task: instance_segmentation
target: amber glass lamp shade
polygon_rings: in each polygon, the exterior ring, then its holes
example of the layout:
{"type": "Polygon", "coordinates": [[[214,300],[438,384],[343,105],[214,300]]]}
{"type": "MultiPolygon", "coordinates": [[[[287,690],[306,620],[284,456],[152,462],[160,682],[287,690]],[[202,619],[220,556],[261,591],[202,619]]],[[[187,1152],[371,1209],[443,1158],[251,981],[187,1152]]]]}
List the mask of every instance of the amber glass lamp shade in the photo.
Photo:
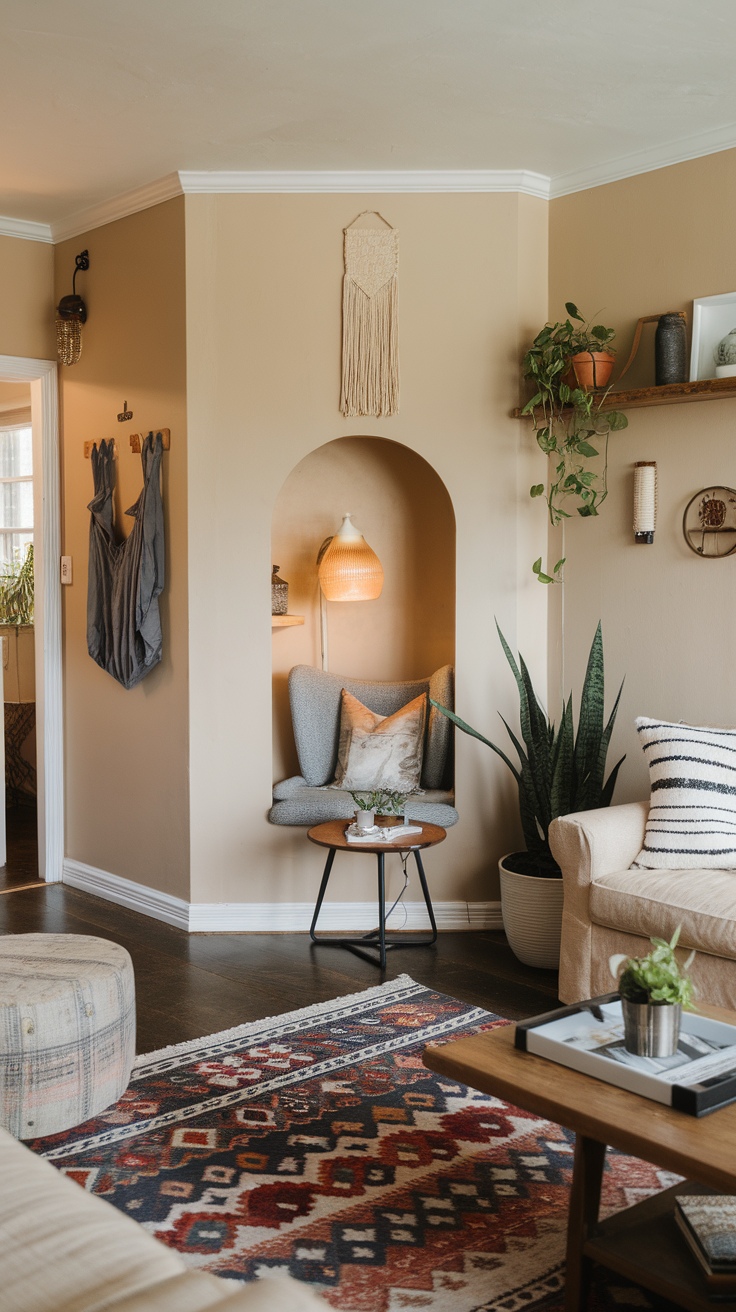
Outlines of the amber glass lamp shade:
{"type": "Polygon", "coordinates": [[[319,581],[326,600],[334,601],[349,601],[377,599],[382,591],[384,575],[380,561],[357,528],[352,524],[350,514],[345,514],[342,525],[325,551],[319,567],[319,581]]]}

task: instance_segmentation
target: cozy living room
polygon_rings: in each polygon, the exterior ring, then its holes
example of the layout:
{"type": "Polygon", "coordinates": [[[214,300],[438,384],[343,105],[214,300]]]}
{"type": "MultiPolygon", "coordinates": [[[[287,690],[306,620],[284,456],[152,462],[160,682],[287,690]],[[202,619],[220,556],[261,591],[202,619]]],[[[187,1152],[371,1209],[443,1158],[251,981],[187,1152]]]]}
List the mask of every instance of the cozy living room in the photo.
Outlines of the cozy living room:
{"type": "Polygon", "coordinates": [[[0,634],[5,711],[0,839],[0,1312],[407,1312],[598,1312],[736,1309],[736,608],[736,473],[731,472],[736,414],[736,97],[732,14],[723,0],[596,7],[437,0],[351,5],[219,0],[127,7],[7,3],[2,14],[7,132],[0,146],[0,263],[7,312],[0,327],[0,634]]]}

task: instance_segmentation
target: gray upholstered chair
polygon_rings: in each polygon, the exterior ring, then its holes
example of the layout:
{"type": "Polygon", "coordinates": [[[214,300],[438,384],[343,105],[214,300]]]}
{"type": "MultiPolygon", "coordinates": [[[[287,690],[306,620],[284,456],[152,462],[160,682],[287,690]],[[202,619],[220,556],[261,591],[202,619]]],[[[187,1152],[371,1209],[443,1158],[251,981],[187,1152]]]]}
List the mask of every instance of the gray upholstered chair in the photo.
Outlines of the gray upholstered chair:
{"type": "MultiPolygon", "coordinates": [[[[346,689],[378,715],[391,715],[425,691],[441,705],[454,709],[453,667],[444,666],[426,679],[396,683],[370,682],[347,678],[306,665],[293,667],[288,678],[292,720],[301,774],[275,785],[268,819],[276,825],[313,826],[328,820],[352,819],[356,805],[348,792],[327,787],[334,777],[337,758],[342,688],[346,689]]],[[[452,743],[452,724],[431,706],[427,725],[421,782],[423,793],[409,799],[406,812],[409,818],[448,827],[457,823],[458,814],[454,807],[452,743]]]]}

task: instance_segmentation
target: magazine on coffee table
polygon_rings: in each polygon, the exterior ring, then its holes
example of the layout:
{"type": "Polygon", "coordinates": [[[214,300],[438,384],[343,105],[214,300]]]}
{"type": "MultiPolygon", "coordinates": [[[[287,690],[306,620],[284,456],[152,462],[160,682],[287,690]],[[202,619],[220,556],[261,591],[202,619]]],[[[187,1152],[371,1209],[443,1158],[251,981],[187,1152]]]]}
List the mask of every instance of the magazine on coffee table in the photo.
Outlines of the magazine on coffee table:
{"type": "Polygon", "coordinates": [[[678,1052],[669,1058],[648,1058],[629,1053],[624,1046],[624,1028],[620,994],[613,993],[572,1006],[559,1009],[517,1024],[515,1042],[516,1047],[698,1117],[736,1101],[736,1026],[711,1019],[694,1012],[683,1011],[678,1052]]]}

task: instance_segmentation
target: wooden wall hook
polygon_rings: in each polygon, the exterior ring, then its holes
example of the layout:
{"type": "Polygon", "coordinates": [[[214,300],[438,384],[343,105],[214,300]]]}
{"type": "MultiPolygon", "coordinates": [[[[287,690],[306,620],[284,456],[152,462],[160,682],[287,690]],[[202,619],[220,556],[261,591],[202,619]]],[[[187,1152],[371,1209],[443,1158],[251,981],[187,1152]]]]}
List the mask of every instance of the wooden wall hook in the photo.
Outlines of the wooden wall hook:
{"type": "MultiPolygon", "coordinates": [[[[99,441],[85,441],[83,445],[85,459],[89,459],[91,455],[92,450],[95,445],[99,446],[99,441]]],[[[115,459],[117,459],[119,453],[117,443],[112,439],[107,439],[108,447],[112,442],[113,448],[113,454],[115,459]]]]}
{"type": "MultiPolygon", "coordinates": [[[[140,453],[142,448],[142,442],[148,434],[144,434],[134,433],[129,436],[131,451],[134,453],[140,453]]],[[[167,427],[162,429],[152,430],[154,437],[160,434],[162,438],[163,450],[170,450],[170,431],[167,427]]]]}

